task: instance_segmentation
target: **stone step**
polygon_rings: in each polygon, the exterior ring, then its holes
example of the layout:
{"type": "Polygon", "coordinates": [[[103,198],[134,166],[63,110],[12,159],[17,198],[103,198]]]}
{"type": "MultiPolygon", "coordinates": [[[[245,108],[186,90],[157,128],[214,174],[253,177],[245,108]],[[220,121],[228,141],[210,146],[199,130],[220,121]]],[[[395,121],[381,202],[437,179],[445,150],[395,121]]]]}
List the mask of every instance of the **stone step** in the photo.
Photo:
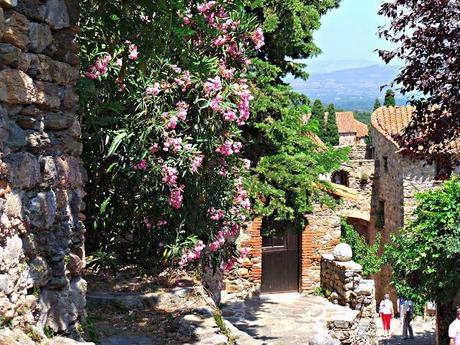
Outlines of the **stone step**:
{"type": "Polygon", "coordinates": [[[155,343],[154,342],[153,338],[146,336],[112,336],[101,339],[100,345],[152,345],[155,343]]]}

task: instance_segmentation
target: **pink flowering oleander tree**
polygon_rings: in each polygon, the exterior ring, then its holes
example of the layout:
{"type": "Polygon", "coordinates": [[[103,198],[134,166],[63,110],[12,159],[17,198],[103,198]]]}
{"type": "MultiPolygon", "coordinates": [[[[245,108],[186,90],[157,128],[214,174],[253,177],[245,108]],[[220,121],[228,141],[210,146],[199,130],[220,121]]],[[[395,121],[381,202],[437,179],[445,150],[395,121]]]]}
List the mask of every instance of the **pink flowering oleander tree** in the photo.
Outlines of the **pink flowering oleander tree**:
{"type": "Polygon", "coordinates": [[[149,265],[158,261],[159,256],[183,266],[200,263],[205,267],[230,269],[238,255],[234,240],[248,218],[250,203],[242,181],[249,169],[247,161],[241,158],[244,147],[240,128],[249,120],[252,95],[246,78],[253,54],[264,45],[263,32],[245,12],[241,1],[218,1],[200,2],[184,0],[135,2],[83,0],[81,34],[82,77],[80,81],[81,111],[86,149],[84,157],[89,174],[87,203],[88,243],[89,250],[100,249],[98,257],[110,260],[116,257],[149,265]]]}

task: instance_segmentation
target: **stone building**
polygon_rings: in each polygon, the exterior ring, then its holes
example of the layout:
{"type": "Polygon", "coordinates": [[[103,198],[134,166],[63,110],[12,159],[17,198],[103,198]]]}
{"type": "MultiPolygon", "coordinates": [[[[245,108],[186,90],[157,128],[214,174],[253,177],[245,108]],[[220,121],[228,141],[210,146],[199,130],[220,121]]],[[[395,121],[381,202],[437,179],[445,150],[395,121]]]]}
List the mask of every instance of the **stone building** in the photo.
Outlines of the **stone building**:
{"type": "Polygon", "coordinates": [[[336,122],[339,134],[339,145],[343,146],[362,145],[366,145],[365,141],[368,136],[368,129],[367,125],[355,119],[352,112],[336,112],[336,122]]]}
{"type": "MultiPolygon", "coordinates": [[[[374,239],[377,232],[381,232],[384,243],[389,241],[390,234],[397,232],[412,215],[416,205],[415,194],[434,188],[447,178],[455,171],[460,172],[460,167],[453,166],[450,157],[444,157],[432,160],[416,160],[400,152],[400,147],[393,139],[394,135],[403,133],[412,116],[413,108],[408,106],[406,107],[380,107],[371,116],[375,164],[375,171],[374,186],[372,191],[371,214],[369,235],[371,243],[374,239]]],[[[394,302],[397,297],[394,291],[390,286],[391,272],[390,267],[385,267],[382,272],[376,275],[376,296],[378,300],[383,298],[384,293],[389,292],[394,302]]]]}
{"type": "Polygon", "coordinates": [[[81,271],[85,263],[83,214],[84,204],[82,200],[85,194],[83,190],[86,174],[79,157],[82,151],[81,129],[75,113],[78,108],[78,96],[76,92],[76,82],[79,77],[78,45],[75,41],[75,36],[78,31],[79,9],[77,0],[0,0],[0,328],[6,323],[16,328],[34,327],[35,334],[43,334],[43,329],[47,328],[59,333],[72,333],[77,323],[85,314],[85,301],[86,283],[81,277],[81,271]]]}

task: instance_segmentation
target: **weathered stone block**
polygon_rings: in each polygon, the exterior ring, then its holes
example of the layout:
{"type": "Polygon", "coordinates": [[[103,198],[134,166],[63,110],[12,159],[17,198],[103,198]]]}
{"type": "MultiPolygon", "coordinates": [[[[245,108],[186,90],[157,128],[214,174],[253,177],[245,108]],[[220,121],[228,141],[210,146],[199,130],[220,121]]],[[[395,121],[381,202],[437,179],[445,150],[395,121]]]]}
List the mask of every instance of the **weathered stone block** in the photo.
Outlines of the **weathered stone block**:
{"type": "Polygon", "coordinates": [[[0,100],[6,103],[15,104],[28,104],[36,102],[37,100],[36,90],[32,79],[25,73],[19,70],[11,69],[8,69],[0,71],[0,100]]]}
{"type": "Polygon", "coordinates": [[[70,128],[76,120],[75,115],[72,113],[65,112],[53,113],[49,112],[44,114],[44,124],[45,130],[49,129],[50,130],[62,130],[70,128]]]}
{"type": "Polygon", "coordinates": [[[32,22],[30,25],[29,35],[30,43],[29,50],[35,53],[40,53],[48,47],[52,43],[53,39],[51,31],[48,25],[32,22]]]}
{"type": "Polygon", "coordinates": [[[11,44],[7,43],[0,43],[0,67],[8,66],[15,67],[18,65],[19,57],[20,59],[21,50],[15,46],[11,44]]]}
{"type": "Polygon", "coordinates": [[[78,66],[80,62],[77,55],[79,51],[79,46],[74,40],[76,32],[70,29],[63,29],[53,33],[53,37],[54,39],[53,44],[54,48],[52,57],[60,61],[65,62],[73,66],[78,66]]]}
{"type": "Polygon", "coordinates": [[[45,7],[42,1],[38,0],[18,0],[17,3],[17,7],[16,5],[15,10],[23,14],[29,18],[33,19],[40,22],[44,21],[45,11],[45,7]]]}
{"type": "Polygon", "coordinates": [[[36,92],[36,99],[35,103],[38,108],[46,110],[58,110],[60,107],[60,103],[59,90],[57,85],[52,83],[38,81],[35,82],[36,92]]]}
{"type": "Polygon", "coordinates": [[[34,187],[40,180],[40,169],[37,158],[33,155],[29,153],[25,152],[20,152],[6,156],[5,160],[9,167],[10,175],[10,183],[13,188],[22,189],[29,189],[34,187]]]}
{"type": "Polygon", "coordinates": [[[30,42],[28,35],[30,24],[29,20],[23,15],[13,10],[8,10],[4,12],[5,18],[5,26],[3,35],[1,39],[3,42],[10,43],[16,46],[21,49],[25,50],[28,46],[30,42]]]}
{"type": "Polygon", "coordinates": [[[65,1],[61,0],[49,0],[46,2],[45,17],[45,21],[55,30],[64,28],[70,26],[70,21],[67,8],[65,1]]]}
{"type": "Polygon", "coordinates": [[[45,286],[51,278],[51,271],[48,264],[44,258],[38,256],[31,261],[29,265],[30,269],[30,273],[34,286],[39,287],[45,286]]]}
{"type": "Polygon", "coordinates": [[[54,222],[56,214],[56,200],[55,195],[53,191],[47,192],[41,192],[37,194],[37,196],[30,201],[30,220],[31,224],[39,228],[44,229],[49,228],[54,222]]]}
{"type": "Polygon", "coordinates": [[[41,120],[31,116],[17,115],[19,116],[15,116],[15,120],[18,125],[23,129],[29,129],[42,130],[43,128],[41,120]]]}

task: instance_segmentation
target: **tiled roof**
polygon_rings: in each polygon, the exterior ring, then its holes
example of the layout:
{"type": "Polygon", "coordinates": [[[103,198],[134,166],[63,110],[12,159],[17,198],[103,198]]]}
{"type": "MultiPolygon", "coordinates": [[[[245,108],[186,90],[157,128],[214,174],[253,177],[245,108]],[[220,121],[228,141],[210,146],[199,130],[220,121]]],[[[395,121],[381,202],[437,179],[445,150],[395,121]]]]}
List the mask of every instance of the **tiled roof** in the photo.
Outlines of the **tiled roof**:
{"type": "Polygon", "coordinates": [[[355,122],[354,116],[352,112],[336,112],[336,121],[338,129],[339,134],[348,133],[356,133],[355,122]]]}
{"type": "Polygon", "coordinates": [[[365,124],[357,120],[355,120],[356,136],[360,138],[369,136],[368,135],[368,126],[365,124]]]}
{"type": "Polygon", "coordinates": [[[401,134],[408,125],[412,116],[413,110],[414,108],[410,106],[396,107],[391,106],[389,107],[381,107],[375,110],[371,117],[371,121],[374,128],[390,139],[397,134],[401,134]]]}
{"type": "MultiPolygon", "coordinates": [[[[374,111],[371,117],[372,126],[390,140],[399,148],[401,152],[406,152],[405,148],[401,148],[395,141],[393,137],[398,134],[402,134],[406,128],[408,126],[415,108],[410,106],[404,106],[402,107],[381,107],[374,111]]],[[[421,143],[420,146],[425,146],[425,152],[429,155],[439,152],[446,154],[460,155],[460,138],[447,142],[433,143],[421,143]]]]}
{"type": "Polygon", "coordinates": [[[368,126],[363,123],[359,121],[355,120],[353,112],[336,112],[336,121],[338,129],[339,134],[350,133],[356,133],[356,136],[360,138],[368,136],[368,126]]]}

